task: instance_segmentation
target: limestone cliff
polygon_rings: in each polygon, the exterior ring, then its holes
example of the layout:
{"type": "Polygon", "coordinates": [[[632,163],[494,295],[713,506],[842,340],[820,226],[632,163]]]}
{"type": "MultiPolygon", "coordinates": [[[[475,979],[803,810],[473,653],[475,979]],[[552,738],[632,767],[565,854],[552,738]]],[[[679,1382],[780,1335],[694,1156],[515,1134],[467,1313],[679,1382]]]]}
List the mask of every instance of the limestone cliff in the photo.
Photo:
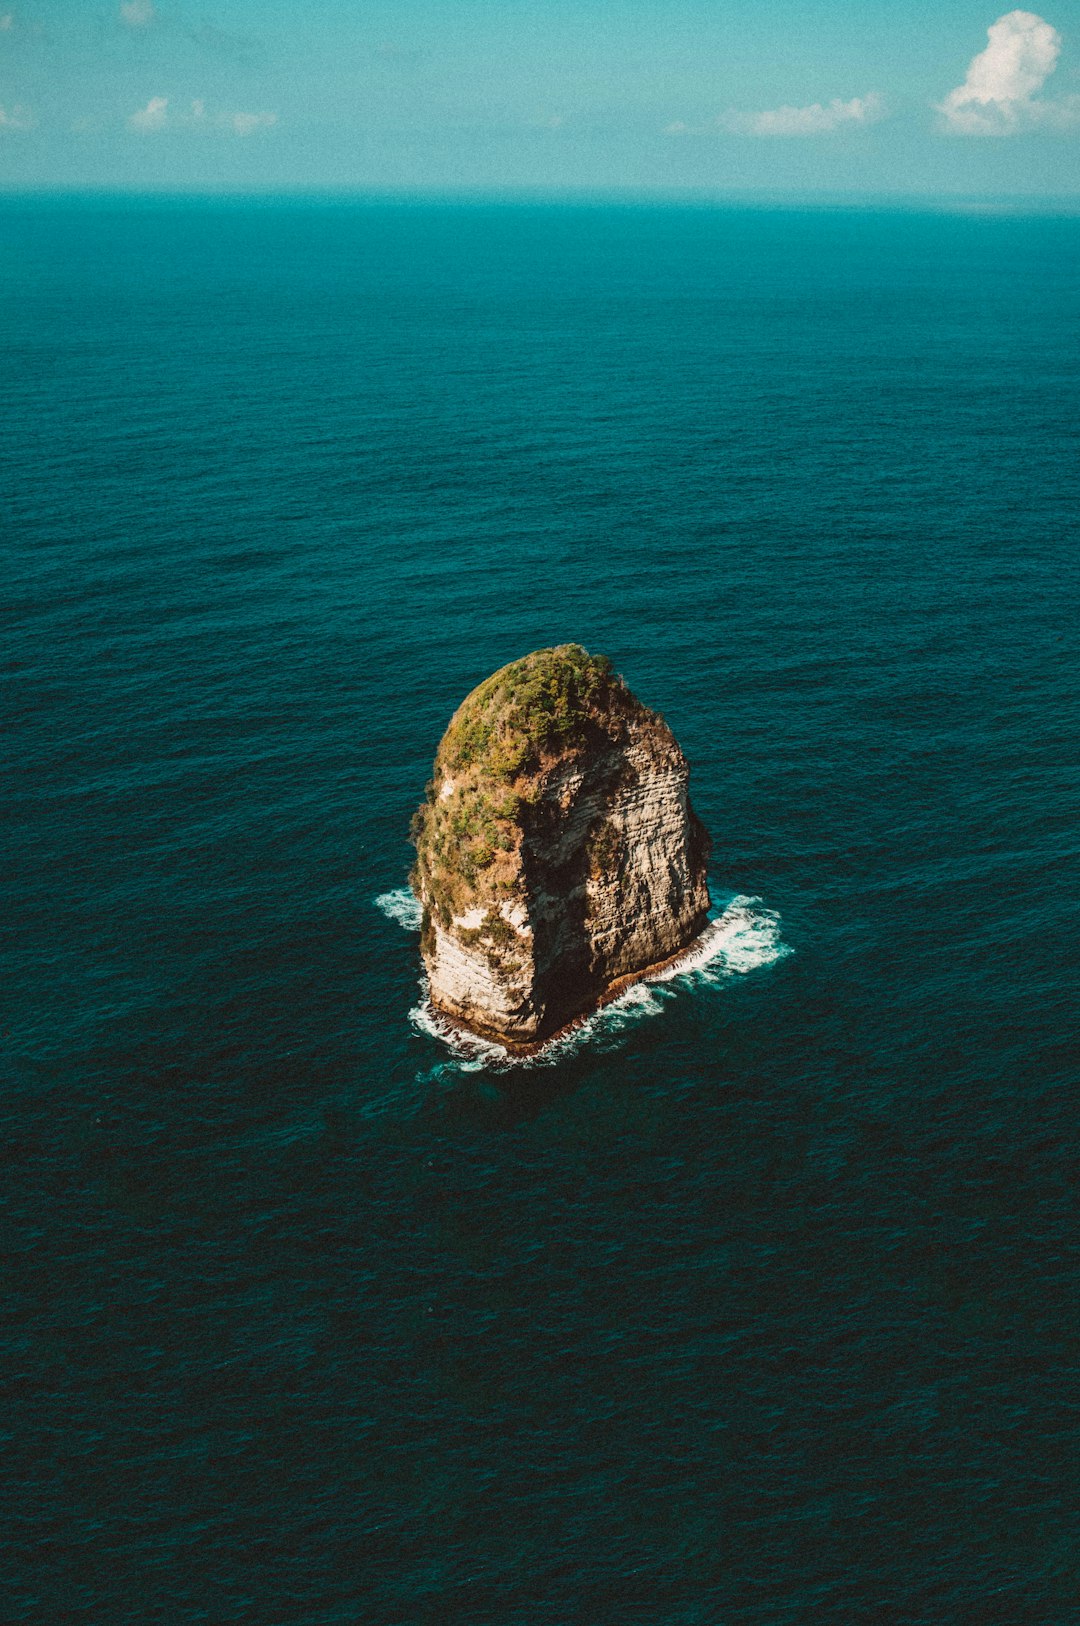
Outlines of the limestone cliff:
{"type": "Polygon", "coordinates": [[[643,972],[678,955],[704,928],[709,901],[706,879],[708,837],[687,801],[688,765],[665,722],[636,699],[604,658],[593,658],[577,645],[536,652],[501,669],[473,691],[455,714],[439,747],[426,799],[412,822],[417,855],[412,883],[423,908],[422,950],[435,1007],[457,1024],[520,1051],[534,1046],[643,972]]]}

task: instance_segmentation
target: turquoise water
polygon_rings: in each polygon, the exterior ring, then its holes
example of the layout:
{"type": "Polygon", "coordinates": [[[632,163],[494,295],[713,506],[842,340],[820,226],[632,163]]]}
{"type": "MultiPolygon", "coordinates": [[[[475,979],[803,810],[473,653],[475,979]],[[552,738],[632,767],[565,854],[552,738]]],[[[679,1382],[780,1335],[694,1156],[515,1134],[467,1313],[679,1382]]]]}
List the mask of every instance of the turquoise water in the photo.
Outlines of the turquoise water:
{"type": "Polygon", "coordinates": [[[1077,1617],[1076,947],[1080,221],[880,212],[18,202],[0,206],[6,425],[1,442],[9,902],[4,916],[4,1437],[9,1621],[162,1626],[769,1626],[1073,1624],[1077,1617]],[[714,836],[712,891],[728,933],[707,966],[635,996],[531,1069],[454,1055],[426,1029],[405,897],[406,828],[449,713],[480,677],[530,648],[572,639],[611,656],[637,694],[664,713],[693,765],[693,801],[714,836]]]}

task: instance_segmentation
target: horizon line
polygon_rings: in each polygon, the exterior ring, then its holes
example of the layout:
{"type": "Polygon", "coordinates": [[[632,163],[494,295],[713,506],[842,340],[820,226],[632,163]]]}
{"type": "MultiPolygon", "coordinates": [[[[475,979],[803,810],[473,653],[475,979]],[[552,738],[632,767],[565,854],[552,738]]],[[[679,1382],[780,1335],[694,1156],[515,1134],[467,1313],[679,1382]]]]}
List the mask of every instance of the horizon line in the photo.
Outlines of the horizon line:
{"type": "Polygon", "coordinates": [[[119,203],[187,202],[272,204],[277,203],[499,205],[669,207],[850,210],[891,209],[902,211],[1060,215],[1080,215],[1080,193],[1036,194],[899,190],[889,191],[818,189],[624,187],[472,186],[319,186],[306,184],[238,189],[224,186],[182,185],[131,187],[101,183],[9,185],[0,182],[0,203],[51,201],[115,201],[119,203]]]}

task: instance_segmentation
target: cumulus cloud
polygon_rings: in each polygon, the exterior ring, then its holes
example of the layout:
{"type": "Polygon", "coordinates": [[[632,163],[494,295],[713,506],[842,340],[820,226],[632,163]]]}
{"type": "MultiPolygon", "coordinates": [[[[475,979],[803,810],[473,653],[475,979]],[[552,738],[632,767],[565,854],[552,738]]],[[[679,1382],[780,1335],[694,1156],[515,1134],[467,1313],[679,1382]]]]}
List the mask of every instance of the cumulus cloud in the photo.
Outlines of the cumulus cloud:
{"type": "Polygon", "coordinates": [[[194,99],[186,110],[171,112],[168,97],[154,97],[146,106],[130,116],[127,122],[130,129],[138,132],[181,131],[195,128],[214,129],[246,138],[257,130],[270,127],[278,123],[278,114],[267,111],[258,112],[226,111],[210,114],[203,99],[194,99]]]}
{"type": "Polygon", "coordinates": [[[1080,98],[1070,97],[1054,101],[1039,99],[1037,95],[1056,67],[1062,42],[1058,31],[1037,14],[1015,9],[989,26],[987,47],[971,60],[964,83],[952,90],[939,106],[947,131],[975,135],[1003,135],[1040,125],[1062,127],[1080,122],[1080,98]]]}
{"type": "Polygon", "coordinates": [[[151,0],[124,0],[119,9],[120,19],[128,26],[134,28],[148,27],[154,19],[155,11],[151,0]]]}
{"type": "Polygon", "coordinates": [[[15,105],[9,108],[0,105],[0,132],[17,132],[29,130],[32,126],[34,121],[30,110],[24,106],[15,105]]]}
{"type": "Polygon", "coordinates": [[[270,127],[277,123],[278,115],[272,112],[237,112],[230,115],[225,115],[225,120],[235,133],[242,137],[248,136],[258,129],[270,127]]]}
{"type": "Polygon", "coordinates": [[[129,127],[140,132],[151,132],[163,129],[168,121],[168,97],[155,97],[150,99],[146,106],[132,114],[128,120],[129,127]]]}
{"type": "Polygon", "coordinates": [[[846,126],[868,125],[885,116],[885,109],[880,97],[873,93],[846,101],[835,98],[827,104],[816,103],[802,107],[785,105],[775,109],[746,113],[731,110],[717,121],[721,126],[739,134],[763,137],[801,137],[828,134],[846,126]]]}

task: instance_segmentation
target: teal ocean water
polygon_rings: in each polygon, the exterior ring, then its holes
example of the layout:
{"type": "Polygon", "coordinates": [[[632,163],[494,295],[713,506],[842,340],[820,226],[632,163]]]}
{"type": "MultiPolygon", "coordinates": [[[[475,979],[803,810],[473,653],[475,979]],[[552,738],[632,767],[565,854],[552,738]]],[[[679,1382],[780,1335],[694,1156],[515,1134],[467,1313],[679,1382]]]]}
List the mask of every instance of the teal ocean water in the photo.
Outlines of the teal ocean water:
{"type": "Polygon", "coordinates": [[[1074,1626],[1080,1594],[1075,890],[1078,835],[1080,220],[986,215],[580,207],[7,201],[0,206],[7,902],[3,920],[3,1435],[6,1622],[98,1626],[1018,1626],[1074,1626]],[[715,952],[688,974],[643,990],[528,1069],[452,1053],[425,1026],[405,884],[408,822],[450,711],[489,670],[533,648],[570,639],[609,655],[638,695],[664,713],[692,763],[694,803],[714,836],[715,952]]]}

